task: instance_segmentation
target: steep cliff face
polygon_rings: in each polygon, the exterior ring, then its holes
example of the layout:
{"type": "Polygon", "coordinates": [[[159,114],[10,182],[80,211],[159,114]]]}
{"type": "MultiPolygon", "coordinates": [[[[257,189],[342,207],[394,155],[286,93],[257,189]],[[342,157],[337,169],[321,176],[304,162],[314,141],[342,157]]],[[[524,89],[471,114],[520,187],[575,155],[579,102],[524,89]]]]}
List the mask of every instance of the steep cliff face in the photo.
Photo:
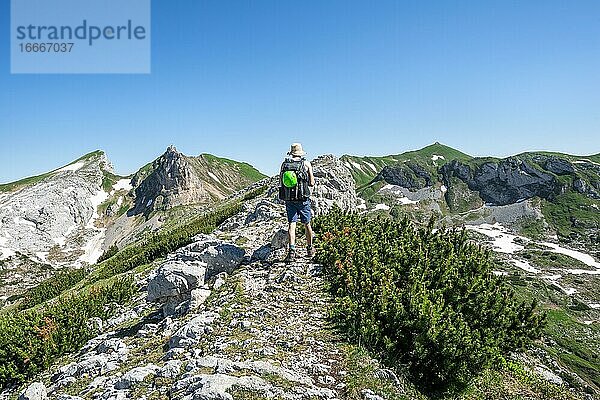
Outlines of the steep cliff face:
{"type": "Polygon", "coordinates": [[[440,170],[444,182],[447,187],[452,187],[452,177],[457,177],[468,185],[470,190],[477,191],[484,202],[493,205],[505,205],[515,203],[521,200],[537,197],[551,199],[563,191],[563,186],[553,175],[535,168],[526,161],[516,158],[510,158],[496,162],[489,162],[473,167],[455,160],[442,166],[440,170]]]}
{"type": "Polygon", "coordinates": [[[402,164],[385,166],[374,179],[373,182],[383,181],[387,183],[409,189],[418,190],[432,185],[434,180],[431,173],[427,171],[427,169],[417,163],[411,161],[402,164]]]}
{"type": "Polygon", "coordinates": [[[196,204],[208,204],[226,197],[234,192],[266,177],[248,164],[204,154],[197,157],[190,157],[178,152],[174,146],[170,146],[163,155],[134,175],[132,183],[135,188],[135,204],[129,215],[147,214],[156,210],[165,210],[176,206],[196,204]]]}
{"type": "Polygon", "coordinates": [[[204,188],[204,184],[194,172],[192,167],[185,156],[177,151],[175,147],[170,146],[167,151],[152,163],[151,170],[147,176],[143,171],[137,173],[132,180],[135,190],[135,205],[131,213],[133,215],[154,210],[195,203],[208,202],[211,198],[210,193],[204,188]]]}

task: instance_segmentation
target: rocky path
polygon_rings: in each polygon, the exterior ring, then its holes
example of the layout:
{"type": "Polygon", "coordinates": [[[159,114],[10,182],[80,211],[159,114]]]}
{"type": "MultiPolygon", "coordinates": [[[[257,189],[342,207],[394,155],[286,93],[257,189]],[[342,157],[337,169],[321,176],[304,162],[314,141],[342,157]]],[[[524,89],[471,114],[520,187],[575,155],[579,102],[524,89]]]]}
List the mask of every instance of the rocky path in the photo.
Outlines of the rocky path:
{"type": "MultiPolygon", "coordinates": [[[[327,319],[327,305],[330,300],[324,290],[319,265],[302,256],[290,266],[280,262],[284,249],[270,251],[269,261],[246,258],[229,274],[220,271],[204,282],[205,270],[199,266],[199,259],[203,259],[207,266],[220,264],[219,251],[226,249],[229,255],[237,253],[236,247],[213,236],[204,236],[156,266],[153,272],[139,274],[141,292],[134,304],[124,309],[112,320],[99,322],[105,332],[93,339],[77,354],[65,357],[36,383],[30,385],[21,395],[21,399],[40,400],[46,398],[64,400],[100,399],[104,400],[135,399],[177,399],[192,400],[225,399],[382,399],[367,389],[353,389],[349,391],[346,347],[327,319]],[[175,308],[162,298],[156,304],[158,293],[168,293],[170,299],[181,303],[175,308]],[[191,278],[194,274],[203,275],[195,281],[191,278]]],[[[393,386],[396,378],[391,371],[379,369],[375,361],[365,358],[372,365],[370,371],[377,371],[386,384],[393,386]]]]}

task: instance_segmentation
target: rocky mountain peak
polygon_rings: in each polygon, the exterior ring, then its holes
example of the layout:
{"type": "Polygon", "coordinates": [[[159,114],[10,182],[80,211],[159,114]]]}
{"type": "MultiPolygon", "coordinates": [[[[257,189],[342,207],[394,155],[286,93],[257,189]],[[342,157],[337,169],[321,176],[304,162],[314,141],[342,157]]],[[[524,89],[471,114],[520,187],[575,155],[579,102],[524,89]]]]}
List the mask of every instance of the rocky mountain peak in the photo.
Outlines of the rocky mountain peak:
{"type": "Polygon", "coordinates": [[[196,203],[208,200],[210,196],[204,189],[204,185],[195,172],[187,157],[178,151],[172,144],[163,154],[152,163],[150,173],[146,176],[144,171],[140,171],[134,178],[134,185],[138,185],[135,191],[136,199],[133,215],[150,212],[157,209],[163,209],[175,206],[196,203]]]}

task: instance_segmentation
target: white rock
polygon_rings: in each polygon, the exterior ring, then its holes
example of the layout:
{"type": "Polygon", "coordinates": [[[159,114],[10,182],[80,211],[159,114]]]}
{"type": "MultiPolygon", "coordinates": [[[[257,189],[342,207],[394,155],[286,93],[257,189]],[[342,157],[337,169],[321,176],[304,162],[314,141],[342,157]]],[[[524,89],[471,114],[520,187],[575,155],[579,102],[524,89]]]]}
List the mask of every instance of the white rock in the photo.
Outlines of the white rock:
{"type": "Polygon", "coordinates": [[[164,366],[158,371],[158,375],[162,377],[169,378],[175,378],[181,373],[181,369],[183,364],[181,360],[171,360],[166,362],[164,366]]]}
{"type": "Polygon", "coordinates": [[[170,347],[187,347],[198,342],[203,335],[211,331],[210,325],[219,315],[210,311],[205,311],[189,321],[173,335],[170,341],[170,347]]]}
{"type": "Polygon", "coordinates": [[[202,264],[179,261],[166,261],[150,278],[148,284],[148,291],[147,300],[151,302],[170,297],[176,297],[186,293],[190,293],[194,289],[204,284],[204,280],[206,269],[202,264]]]}
{"type": "Polygon", "coordinates": [[[210,296],[211,292],[210,290],[201,288],[198,288],[193,290],[192,289],[190,302],[189,307],[189,309],[192,310],[196,309],[205,302],[208,297],[210,296]]]}
{"type": "Polygon", "coordinates": [[[137,383],[142,382],[147,376],[151,375],[155,375],[160,369],[157,365],[149,364],[143,367],[137,367],[132,369],[124,374],[115,384],[115,388],[120,390],[124,389],[128,389],[137,383]]]}
{"type": "Polygon", "coordinates": [[[19,396],[19,400],[47,400],[47,391],[45,385],[41,382],[34,382],[19,396]]]}

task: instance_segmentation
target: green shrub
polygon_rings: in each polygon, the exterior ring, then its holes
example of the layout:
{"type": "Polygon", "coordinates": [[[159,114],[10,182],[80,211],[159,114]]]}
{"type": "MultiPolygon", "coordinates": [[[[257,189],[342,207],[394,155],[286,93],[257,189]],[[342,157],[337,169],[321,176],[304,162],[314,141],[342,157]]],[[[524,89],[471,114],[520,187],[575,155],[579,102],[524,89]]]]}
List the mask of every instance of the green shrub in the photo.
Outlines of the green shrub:
{"type": "Polygon", "coordinates": [[[115,255],[119,252],[119,249],[117,245],[113,244],[108,249],[104,251],[102,255],[98,258],[97,263],[100,263],[110,258],[115,255]]]}
{"type": "Polygon", "coordinates": [[[489,252],[469,242],[466,231],[444,230],[433,231],[431,222],[429,226],[417,229],[406,218],[400,222],[382,218],[370,219],[353,214],[344,214],[337,208],[327,215],[316,219],[315,226],[319,236],[317,261],[323,264],[326,280],[335,300],[331,315],[349,338],[378,352],[391,365],[404,367],[416,385],[427,392],[436,392],[462,389],[475,376],[507,352],[523,347],[539,336],[544,322],[544,316],[535,312],[536,304],[519,303],[511,290],[501,278],[492,274],[494,264],[489,252]]]}
{"type": "Polygon", "coordinates": [[[89,319],[93,317],[107,318],[114,314],[117,303],[122,304],[128,301],[136,291],[132,277],[113,280],[109,285],[92,287],[89,291],[64,297],[52,304],[42,311],[28,310],[16,313],[0,315],[0,387],[4,388],[10,385],[21,383],[48,367],[59,356],[79,349],[96,334],[89,326],[89,319]]]}
{"type": "Polygon", "coordinates": [[[23,296],[23,300],[19,303],[18,308],[22,310],[32,307],[56,296],[79,282],[85,277],[86,273],[85,269],[81,268],[77,269],[72,269],[58,272],[51,277],[45,280],[36,286],[27,290],[23,296]]]}

